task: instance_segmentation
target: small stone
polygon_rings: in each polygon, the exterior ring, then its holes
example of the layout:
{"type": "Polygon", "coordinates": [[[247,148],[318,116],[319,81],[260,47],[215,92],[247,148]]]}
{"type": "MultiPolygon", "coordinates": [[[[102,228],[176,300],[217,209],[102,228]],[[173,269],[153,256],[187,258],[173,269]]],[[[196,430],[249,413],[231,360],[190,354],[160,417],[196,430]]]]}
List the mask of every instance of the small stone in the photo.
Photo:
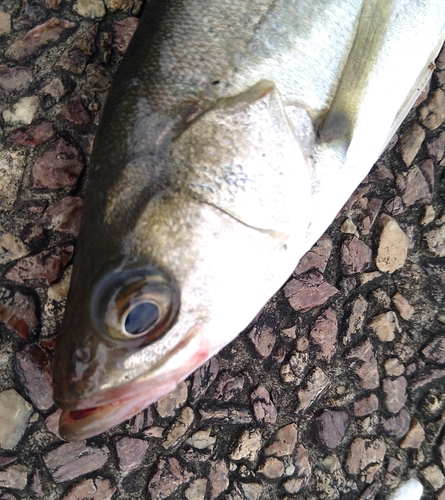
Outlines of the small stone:
{"type": "Polygon", "coordinates": [[[189,407],[184,407],[179,416],[175,422],[168,429],[166,438],[162,445],[165,449],[171,448],[180,442],[184,437],[186,433],[192,424],[194,419],[194,415],[193,410],[189,407]]]}
{"type": "Polygon", "coordinates": [[[36,96],[30,96],[28,97],[23,97],[12,106],[12,110],[7,110],[3,111],[3,118],[7,124],[13,125],[16,124],[22,124],[29,125],[33,120],[36,114],[39,107],[39,98],[36,96]]]}
{"type": "Polygon", "coordinates": [[[350,218],[347,218],[340,227],[340,231],[345,234],[350,234],[356,236],[358,239],[359,235],[357,228],[350,218]]]}
{"type": "Polygon", "coordinates": [[[440,469],[437,465],[430,465],[422,470],[421,472],[423,476],[432,486],[436,491],[445,485],[445,478],[440,469]]]}
{"type": "Polygon", "coordinates": [[[0,487],[17,489],[22,490],[26,487],[27,481],[27,474],[28,472],[25,466],[19,464],[15,465],[12,465],[4,470],[0,470],[0,487]]]}
{"type": "Polygon", "coordinates": [[[223,408],[219,407],[213,407],[199,410],[202,420],[213,419],[222,420],[229,423],[234,424],[250,424],[252,421],[252,415],[249,409],[223,408]]]}
{"type": "Polygon", "coordinates": [[[405,408],[400,411],[400,413],[394,417],[390,417],[389,419],[382,419],[382,425],[386,432],[400,439],[408,432],[410,426],[410,422],[411,418],[406,408],[405,408]]]}
{"type": "Polygon", "coordinates": [[[71,72],[78,74],[82,74],[86,67],[88,59],[96,50],[96,46],[95,42],[98,28],[98,24],[96,22],[94,25],[87,29],[69,45],[63,53],[58,62],[57,65],[71,72]]]}
{"type": "Polygon", "coordinates": [[[387,202],[386,201],[385,206],[386,210],[392,215],[395,216],[401,214],[404,210],[402,199],[400,196],[396,196],[387,202]]]}
{"type": "Polygon", "coordinates": [[[3,11],[0,11],[0,37],[7,35],[9,35],[11,31],[11,15],[3,11]]]}
{"type": "Polygon", "coordinates": [[[85,442],[73,442],[64,444],[45,454],[43,459],[53,479],[56,483],[60,483],[74,479],[80,476],[101,468],[108,461],[109,452],[106,447],[100,448],[86,446],[85,442]]]}
{"type": "Polygon", "coordinates": [[[167,498],[177,491],[180,488],[194,479],[194,474],[189,470],[181,466],[180,462],[175,457],[170,457],[166,459],[160,458],[157,465],[157,471],[148,483],[148,492],[152,500],[163,500],[167,498]]]}
{"type": "Polygon", "coordinates": [[[425,239],[427,243],[429,251],[439,257],[445,257],[445,223],[438,228],[430,230],[429,232],[425,234],[425,239]]]}
{"type": "Polygon", "coordinates": [[[0,64],[0,98],[4,99],[28,89],[29,85],[33,80],[33,75],[31,69],[21,66],[17,66],[11,68],[3,64],[0,64]]]}
{"type": "Polygon", "coordinates": [[[342,441],[347,431],[349,424],[348,412],[325,409],[320,415],[315,418],[315,422],[317,429],[318,437],[321,443],[328,448],[335,449],[342,441]]]}
{"type": "Polygon", "coordinates": [[[305,378],[305,388],[299,389],[297,394],[298,394],[299,405],[297,411],[299,413],[303,413],[315,403],[330,386],[331,382],[324,372],[318,366],[305,378]]]}
{"type": "Polygon", "coordinates": [[[285,471],[284,464],[278,459],[274,457],[270,457],[265,460],[263,465],[258,469],[258,473],[261,474],[270,479],[274,479],[279,478],[283,476],[285,471]]]}
{"type": "Polygon", "coordinates": [[[152,410],[150,406],[144,410],[133,417],[130,421],[128,425],[128,431],[133,434],[138,434],[142,431],[153,425],[153,421],[152,410]]]}
{"type": "Polygon", "coordinates": [[[409,303],[406,298],[404,298],[401,294],[397,293],[392,297],[392,299],[393,303],[400,315],[403,319],[408,320],[411,318],[415,311],[415,310],[409,303]]]}
{"type": "Polygon", "coordinates": [[[84,480],[72,488],[69,493],[63,496],[61,500],[78,500],[80,499],[85,500],[89,499],[106,500],[111,500],[116,490],[116,487],[112,485],[109,479],[105,479],[98,477],[84,480]]]}
{"type": "Polygon", "coordinates": [[[425,138],[425,134],[424,130],[421,126],[416,123],[410,128],[405,131],[401,137],[399,144],[403,161],[407,166],[411,165],[421,146],[425,138]]]}
{"type": "Polygon", "coordinates": [[[18,283],[23,283],[34,280],[40,281],[50,285],[61,277],[63,270],[71,259],[74,249],[72,245],[66,245],[46,250],[34,256],[24,258],[12,267],[6,274],[7,278],[18,283]]]}
{"type": "Polygon", "coordinates": [[[9,133],[7,137],[8,141],[12,142],[19,145],[26,146],[35,146],[48,141],[54,137],[55,133],[52,123],[47,121],[43,121],[38,124],[29,126],[25,128],[9,133]]]}
{"type": "Polygon", "coordinates": [[[441,336],[436,338],[425,347],[422,352],[426,359],[431,362],[441,364],[445,364],[445,338],[441,336]]]}
{"type": "Polygon", "coordinates": [[[63,139],[59,139],[55,144],[40,157],[36,161],[32,167],[32,187],[38,189],[47,187],[53,189],[68,187],[75,185],[80,174],[84,167],[84,162],[80,150],[73,145],[68,143],[63,139]]]}
{"type": "Polygon", "coordinates": [[[217,358],[213,357],[193,373],[193,378],[192,387],[190,393],[190,399],[193,404],[204,394],[215,379],[218,373],[219,368],[219,364],[217,358]]]}
{"type": "Polygon", "coordinates": [[[295,339],[296,337],[296,326],[292,326],[294,327],[283,329],[282,329],[280,333],[284,336],[288,338],[295,339]]]}
{"type": "Polygon", "coordinates": [[[404,367],[402,363],[396,358],[388,358],[384,363],[384,367],[387,375],[390,376],[394,376],[398,377],[399,376],[404,372],[404,367]]]}
{"type": "Polygon", "coordinates": [[[36,315],[36,305],[34,300],[31,296],[26,296],[19,292],[14,292],[4,289],[0,289],[0,320],[6,324],[16,332],[21,337],[27,340],[36,332],[39,325],[39,321],[36,315]]]}
{"type": "Polygon", "coordinates": [[[325,282],[323,276],[319,273],[315,271],[299,277],[299,279],[292,279],[285,285],[284,290],[285,295],[293,309],[300,312],[306,312],[314,308],[325,304],[328,299],[338,293],[338,289],[328,283],[325,282]]]}
{"type": "Polygon", "coordinates": [[[277,417],[277,411],[268,391],[264,386],[260,386],[252,392],[251,397],[254,409],[254,414],[257,421],[270,424],[275,424],[277,417]]]}
{"type": "Polygon", "coordinates": [[[432,94],[425,104],[419,110],[419,117],[422,124],[430,130],[434,130],[440,126],[445,119],[445,93],[438,87],[432,94]]]}
{"type": "Polygon", "coordinates": [[[4,449],[11,449],[15,448],[25,432],[29,418],[32,413],[32,406],[13,389],[9,389],[0,393],[0,420],[2,424],[0,427],[0,447],[4,449]]]}
{"type": "Polygon", "coordinates": [[[29,397],[37,409],[42,410],[47,410],[54,404],[52,396],[52,367],[55,343],[54,339],[42,339],[35,343],[27,344],[22,350],[17,353],[16,357],[18,365],[17,372],[22,384],[26,389],[29,397]]]}
{"type": "Polygon", "coordinates": [[[431,202],[432,195],[428,185],[420,169],[416,165],[410,169],[408,173],[397,176],[396,183],[402,194],[402,199],[406,207],[407,206],[411,206],[420,200],[428,202],[431,202]]]}
{"type": "Polygon", "coordinates": [[[303,380],[306,373],[309,361],[309,352],[300,352],[294,351],[290,359],[288,364],[283,364],[280,369],[280,374],[284,382],[290,383],[294,383],[296,385],[300,385],[303,380]]]}
{"type": "Polygon", "coordinates": [[[394,312],[389,311],[373,318],[369,324],[369,325],[374,331],[374,332],[382,342],[389,342],[394,340],[396,331],[400,333],[401,331],[397,318],[394,312]]]}
{"type": "Polygon", "coordinates": [[[299,275],[314,269],[322,273],[324,272],[332,250],[332,239],[327,235],[323,235],[313,247],[301,259],[294,272],[295,275],[299,275]]]}
{"type": "Polygon", "coordinates": [[[392,472],[396,469],[400,467],[401,464],[402,466],[402,462],[396,458],[392,457],[387,457],[388,461],[388,468],[387,466],[388,472],[392,472]]]}
{"type": "Polygon", "coordinates": [[[246,460],[250,462],[255,462],[258,458],[258,454],[261,448],[262,442],[262,437],[260,429],[246,429],[243,433],[239,439],[237,444],[234,450],[230,455],[230,459],[237,461],[242,460],[246,460]]]}
{"type": "Polygon", "coordinates": [[[256,350],[261,357],[266,358],[270,356],[275,345],[276,341],[276,335],[273,328],[266,325],[260,326],[255,326],[248,334],[249,339],[251,340],[256,350]]]}
{"type": "Polygon", "coordinates": [[[73,6],[73,11],[83,17],[94,19],[95,18],[100,18],[104,17],[106,12],[105,7],[103,0],[77,0],[73,6]]]}
{"type": "Polygon", "coordinates": [[[369,265],[372,259],[372,250],[364,243],[354,236],[349,236],[344,241],[341,248],[341,262],[340,264],[343,274],[348,275],[359,273],[363,272],[369,265]]]}
{"type": "Polygon", "coordinates": [[[345,465],[346,471],[350,474],[357,475],[361,472],[366,470],[370,466],[377,465],[377,469],[372,470],[372,477],[366,477],[366,482],[371,483],[374,475],[381,466],[386,452],[386,445],[384,441],[380,439],[373,440],[360,438],[356,438],[351,444],[345,465]]]}
{"type": "Polygon", "coordinates": [[[119,54],[123,55],[126,51],[129,43],[138,25],[139,21],[136,17],[131,17],[125,19],[121,21],[116,21],[113,25],[115,35],[113,45],[117,50],[119,54]]]}
{"type": "Polygon", "coordinates": [[[443,131],[439,134],[435,134],[431,141],[427,142],[427,150],[429,155],[434,157],[440,163],[445,154],[445,132],[443,131]]]}
{"type": "Polygon", "coordinates": [[[348,358],[356,358],[361,361],[357,367],[355,362],[352,367],[359,378],[361,386],[365,389],[376,389],[380,384],[378,369],[373,346],[368,338],[366,341],[350,351],[348,358]]]}
{"type": "Polygon", "coordinates": [[[343,339],[343,343],[345,344],[349,343],[353,336],[356,336],[360,333],[364,323],[368,306],[368,303],[360,294],[355,300],[352,306],[351,314],[348,319],[348,326],[345,335],[343,339]]]}
{"type": "Polygon", "coordinates": [[[72,22],[55,18],[52,18],[42,24],[37,26],[29,31],[21,38],[12,43],[5,52],[5,57],[21,61],[30,57],[37,53],[41,48],[45,47],[52,42],[57,42],[62,34],[63,33],[76,27],[76,25],[72,22]]]}
{"type": "Polygon", "coordinates": [[[149,445],[145,440],[127,437],[123,437],[116,442],[116,449],[119,460],[119,466],[122,471],[129,471],[138,468],[142,462],[149,445]]]}
{"type": "Polygon", "coordinates": [[[383,228],[381,233],[376,261],[376,265],[380,271],[385,272],[392,273],[403,266],[408,252],[409,240],[408,236],[403,232],[395,219],[387,216],[382,216],[383,228]]]}
{"type": "Polygon", "coordinates": [[[42,481],[40,471],[37,469],[33,475],[30,484],[30,488],[32,492],[33,495],[39,498],[43,498],[44,497],[44,493],[42,485],[42,481]]]}
{"type": "Polygon", "coordinates": [[[216,441],[215,437],[211,436],[211,428],[208,429],[200,430],[194,433],[186,442],[195,448],[200,450],[208,448],[212,448],[216,441]]]}
{"type": "Polygon", "coordinates": [[[382,381],[382,387],[385,394],[385,404],[387,408],[391,413],[395,413],[399,412],[404,405],[406,401],[407,396],[406,391],[407,385],[407,381],[405,377],[401,376],[393,380],[387,378],[382,381]]]}
{"type": "Polygon", "coordinates": [[[368,397],[354,402],[354,414],[357,416],[365,416],[370,414],[377,410],[379,405],[379,400],[375,394],[372,394],[368,397]]]}
{"type": "Polygon", "coordinates": [[[99,92],[104,92],[109,89],[112,83],[113,78],[109,71],[104,68],[98,64],[93,63],[88,65],[86,69],[87,79],[87,83],[91,90],[99,92]]]}
{"type": "Polygon", "coordinates": [[[230,400],[237,394],[241,391],[244,385],[244,376],[232,376],[227,372],[223,372],[219,377],[215,389],[214,393],[214,397],[218,400],[226,402],[230,400]]]}
{"type": "Polygon", "coordinates": [[[68,121],[76,125],[84,125],[91,122],[91,117],[84,105],[80,100],[73,100],[61,107],[61,115],[68,121]]]}
{"type": "Polygon", "coordinates": [[[317,318],[310,332],[310,339],[316,350],[316,358],[327,362],[331,361],[336,351],[335,347],[337,339],[338,329],[337,315],[334,309],[328,308],[317,318]]]}
{"type": "Polygon", "coordinates": [[[208,477],[208,496],[209,500],[213,500],[229,487],[229,478],[228,476],[229,470],[225,461],[221,459],[220,461],[216,461],[211,464],[210,471],[208,477]]]}
{"type": "Polygon", "coordinates": [[[39,94],[42,98],[42,107],[48,107],[48,105],[52,105],[60,101],[61,98],[66,94],[67,90],[64,85],[62,81],[58,78],[52,78],[39,92],[39,94]]]}
{"type": "Polygon", "coordinates": [[[175,390],[163,397],[158,400],[155,407],[158,413],[161,418],[165,418],[175,416],[176,410],[184,405],[187,399],[188,395],[188,387],[186,381],[181,381],[177,386],[175,390]]]}
{"type": "Polygon", "coordinates": [[[274,439],[270,445],[266,448],[264,452],[266,456],[274,456],[281,457],[292,454],[294,450],[298,437],[298,432],[297,428],[295,424],[290,424],[280,428],[276,433],[274,439]]]}
{"type": "Polygon", "coordinates": [[[54,204],[49,206],[46,211],[43,219],[44,225],[46,229],[51,229],[76,236],[78,234],[83,204],[82,198],[69,196],[64,198],[54,204]]]}
{"type": "Polygon", "coordinates": [[[402,449],[412,448],[416,449],[420,448],[420,447],[424,440],[425,436],[425,432],[423,428],[417,419],[413,418],[411,427],[400,445],[402,449]]]}
{"type": "Polygon", "coordinates": [[[185,498],[188,500],[205,500],[205,496],[207,485],[207,479],[203,478],[200,478],[193,481],[192,482],[185,492],[185,498]]]}
{"type": "Polygon", "coordinates": [[[410,389],[413,391],[417,391],[423,389],[433,383],[437,384],[443,379],[445,379],[445,370],[433,370],[428,372],[423,376],[419,378],[415,379],[410,382],[410,389]]]}
{"type": "Polygon", "coordinates": [[[432,222],[435,218],[436,214],[433,206],[431,205],[427,205],[424,210],[424,214],[421,219],[420,222],[421,225],[427,225],[432,222]]]}
{"type": "Polygon", "coordinates": [[[47,295],[49,301],[61,302],[66,300],[68,294],[71,276],[72,267],[68,267],[64,273],[61,279],[49,287],[47,295]]]}

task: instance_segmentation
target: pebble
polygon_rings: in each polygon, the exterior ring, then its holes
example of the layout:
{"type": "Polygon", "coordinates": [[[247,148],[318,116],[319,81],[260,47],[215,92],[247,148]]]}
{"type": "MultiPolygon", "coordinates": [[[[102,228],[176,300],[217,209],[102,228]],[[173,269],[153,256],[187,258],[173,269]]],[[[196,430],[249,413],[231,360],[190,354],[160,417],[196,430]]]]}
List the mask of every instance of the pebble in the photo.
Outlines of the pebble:
{"type": "Polygon", "coordinates": [[[328,299],[338,293],[338,289],[326,282],[321,274],[317,272],[313,272],[299,277],[299,279],[291,279],[284,287],[284,293],[292,308],[299,312],[306,312],[314,308],[325,304],[328,299]]]}
{"type": "Polygon", "coordinates": [[[211,463],[208,479],[208,499],[212,500],[216,499],[219,495],[229,487],[229,468],[224,460],[218,460],[211,463]]]}
{"type": "Polygon", "coordinates": [[[425,436],[425,431],[417,419],[413,418],[411,426],[405,437],[399,446],[403,449],[411,448],[416,449],[420,448],[424,440],[425,436]]]}
{"type": "Polygon", "coordinates": [[[28,88],[33,80],[33,73],[29,68],[22,66],[17,66],[9,67],[3,64],[0,64],[0,98],[9,100],[9,98],[22,92],[28,88]]]}
{"type": "Polygon", "coordinates": [[[80,150],[75,146],[66,142],[64,139],[59,139],[55,144],[38,158],[32,167],[32,187],[36,189],[47,188],[57,189],[72,186],[76,183],[79,176],[84,167],[84,161],[80,150]]]}
{"type": "Polygon", "coordinates": [[[442,131],[438,136],[433,138],[431,141],[427,142],[427,150],[429,155],[432,156],[442,165],[442,161],[444,157],[445,153],[445,131],[442,131]]]}
{"type": "Polygon", "coordinates": [[[385,403],[386,407],[390,412],[394,414],[399,412],[405,404],[407,396],[406,391],[407,385],[407,381],[404,376],[400,376],[393,380],[389,378],[383,379],[382,384],[382,388],[385,395],[385,403]]]}
{"type": "Polygon", "coordinates": [[[298,390],[297,392],[299,404],[296,411],[299,413],[303,413],[315,403],[329,387],[331,385],[331,381],[320,367],[316,367],[305,379],[304,383],[305,387],[298,390]]]}
{"type": "Polygon", "coordinates": [[[96,23],[88,28],[69,45],[62,54],[57,63],[57,65],[66,70],[76,74],[82,74],[86,67],[88,59],[96,50],[95,42],[98,28],[98,24],[96,23]]]}
{"type": "Polygon", "coordinates": [[[10,280],[19,283],[23,283],[34,280],[40,281],[49,285],[60,278],[66,266],[72,257],[74,249],[72,245],[65,245],[46,250],[34,256],[23,258],[6,273],[6,277],[10,280]]]}
{"type": "Polygon", "coordinates": [[[313,247],[302,258],[294,271],[294,275],[299,275],[311,270],[317,270],[323,274],[332,251],[332,239],[327,235],[323,235],[313,247]]]}
{"type": "Polygon", "coordinates": [[[184,437],[188,430],[192,424],[194,419],[194,415],[193,410],[189,407],[185,407],[181,412],[176,421],[168,428],[165,441],[161,445],[166,449],[170,448],[178,444],[184,437]]]}
{"type": "Polygon", "coordinates": [[[376,389],[380,384],[377,362],[374,351],[374,349],[369,339],[367,340],[352,350],[348,356],[350,358],[355,358],[359,360],[358,364],[353,362],[352,367],[360,380],[360,385],[365,389],[376,389]]]}
{"type": "Polygon", "coordinates": [[[4,470],[0,470],[0,487],[11,488],[19,490],[23,490],[26,486],[27,482],[27,476],[28,472],[25,466],[18,464],[16,465],[12,465],[4,470]]]}
{"type": "Polygon", "coordinates": [[[423,354],[428,361],[435,363],[441,364],[445,364],[445,339],[443,336],[439,336],[427,345],[422,351],[423,354]]]}
{"type": "Polygon", "coordinates": [[[205,496],[207,487],[207,479],[203,478],[199,478],[191,482],[190,486],[185,490],[185,498],[188,500],[205,500],[205,496]]]}
{"type": "Polygon", "coordinates": [[[280,370],[280,374],[284,382],[293,383],[297,386],[301,384],[306,374],[309,362],[309,352],[302,352],[294,351],[291,356],[288,363],[281,366],[280,370]]]}
{"type": "Polygon", "coordinates": [[[432,195],[428,184],[424,176],[421,171],[417,166],[413,166],[408,172],[397,176],[396,184],[402,195],[402,199],[405,206],[410,206],[421,200],[424,202],[431,202],[432,195]]]}
{"type": "Polygon", "coordinates": [[[91,122],[91,117],[88,111],[85,107],[81,100],[77,99],[78,100],[73,100],[67,103],[62,106],[60,112],[63,117],[69,122],[77,126],[84,125],[91,122]]]}
{"type": "Polygon", "coordinates": [[[14,292],[6,289],[0,289],[0,320],[14,330],[22,338],[27,340],[36,333],[39,323],[36,312],[36,304],[34,299],[30,296],[25,295],[18,291],[14,292]]]}
{"type": "Polygon", "coordinates": [[[185,403],[187,399],[188,395],[188,384],[184,381],[180,381],[174,391],[159,399],[155,405],[157,411],[161,418],[165,418],[174,416],[176,414],[176,410],[182,407],[185,403]]]}
{"type": "Polygon", "coordinates": [[[78,197],[68,196],[49,206],[46,210],[43,219],[44,225],[46,229],[53,229],[56,231],[77,236],[79,229],[83,203],[83,199],[78,197]]]}
{"type": "Polygon", "coordinates": [[[4,449],[14,449],[25,433],[27,424],[32,412],[32,406],[14,389],[9,389],[0,393],[0,422],[2,423],[0,427],[0,447],[4,449]]]}
{"type": "Polygon", "coordinates": [[[384,362],[383,366],[384,364],[385,371],[388,376],[393,376],[397,377],[404,373],[404,367],[402,363],[396,358],[389,358],[384,362]]]}
{"type": "Polygon", "coordinates": [[[432,93],[430,98],[426,102],[424,106],[419,109],[419,117],[421,122],[424,126],[430,130],[433,130],[437,128],[442,124],[445,119],[445,95],[444,91],[439,88],[432,93]]]}
{"type": "Polygon", "coordinates": [[[382,466],[386,451],[386,443],[381,439],[377,439],[373,440],[359,437],[354,439],[350,446],[348,456],[345,463],[345,468],[349,474],[356,475],[365,472],[363,479],[366,483],[371,483],[375,474],[382,466]]]}
{"type": "Polygon", "coordinates": [[[17,373],[23,384],[26,387],[29,397],[37,409],[42,410],[48,410],[54,403],[52,397],[52,365],[54,353],[55,339],[42,339],[35,343],[28,344],[16,354],[17,366],[17,373]]]}
{"type": "Polygon", "coordinates": [[[366,312],[368,307],[368,303],[360,294],[354,301],[352,307],[351,312],[347,321],[347,327],[346,332],[343,338],[343,343],[348,344],[353,337],[357,337],[361,332],[366,316],[366,312]]]}
{"type": "Polygon", "coordinates": [[[427,225],[433,221],[435,219],[436,215],[434,208],[432,205],[427,205],[424,210],[424,213],[420,221],[421,225],[427,225]]]}
{"type": "Polygon", "coordinates": [[[345,436],[349,425],[349,418],[347,412],[335,410],[325,409],[322,413],[315,418],[315,424],[319,441],[325,446],[330,449],[335,449],[341,442],[345,436]]]}
{"type": "Polygon", "coordinates": [[[336,345],[338,330],[337,316],[335,310],[331,308],[327,308],[320,316],[318,316],[310,332],[310,341],[315,346],[316,354],[316,358],[327,362],[331,361],[336,351],[336,345]]]}
{"type": "Polygon", "coordinates": [[[383,225],[383,229],[380,236],[378,251],[376,259],[376,265],[380,271],[385,272],[392,273],[403,266],[405,262],[408,250],[409,242],[409,238],[402,230],[395,219],[392,218],[385,215],[381,217],[383,225]]]}
{"type": "Polygon", "coordinates": [[[189,438],[186,442],[195,448],[201,450],[208,448],[212,448],[216,441],[216,437],[212,436],[211,437],[212,429],[211,428],[203,429],[196,432],[189,438]]]}
{"type": "Polygon", "coordinates": [[[396,293],[392,298],[393,303],[400,315],[404,320],[410,320],[415,311],[414,307],[409,304],[408,300],[399,293],[396,293]]]}
{"type": "Polygon", "coordinates": [[[141,439],[126,437],[125,436],[115,442],[117,455],[119,460],[119,466],[121,470],[126,471],[137,469],[141,464],[144,458],[149,445],[148,442],[141,439]]]}
{"type": "Polygon", "coordinates": [[[266,448],[264,452],[266,456],[272,456],[281,457],[292,454],[296,445],[298,437],[298,432],[296,424],[292,423],[280,428],[276,433],[270,445],[266,448]]]}
{"type": "Polygon", "coordinates": [[[157,464],[157,470],[151,479],[148,484],[148,490],[151,500],[163,500],[167,498],[177,491],[180,488],[195,478],[193,472],[182,466],[178,460],[172,456],[168,458],[160,458],[157,464]]]}
{"type": "Polygon", "coordinates": [[[104,500],[111,500],[116,490],[116,487],[112,485],[109,479],[98,477],[94,478],[89,478],[84,480],[72,488],[69,493],[63,496],[61,500],[85,500],[89,499],[104,500]]]}
{"type": "Polygon", "coordinates": [[[92,19],[96,18],[100,18],[104,17],[106,13],[104,4],[103,0],[77,0],[73,6],[73,11],[83,17],[92,19]]]}
{"type": "Polygon", "coordinates": [[[27,97],[23,97],[12,106],[12,109],[8,109],[3,112],[3,118],[6,124],[11,125],[22,124],[29,125],[33,120],[38,110],[39,106],[39,98],[36,96],[31,96],[27,97]]]}
{"type": "Polygon", "coordinates": [[[255,418],[259,422],[271,424],[275,424],[277,417],[277,411],[276,407],[271,399],[270,395],[267,389],[263,386],[258,386],[251,394],[251,398],[253,405],[255,418]]]}
{"type": "Polygon", "coordinates": [[[378,398],[375,394],[371,394],[369,397],[363,398],[354,402],[354,414],[357,416],[365,416],[370,414],[376,411],[379,406],[379,402],[378,398]]]}
{"type": "Polygon", "coordinates": [[[270,479],[276,479],[281,477],[284,475],[285,469],[284,465],[282,461],[274,457],[268,457],[265,461],[258,469],[258,473],[263,475],[270,479]]]}
{"type": "Polygon", "coordinates": [[[193,373],[193,377],[192,386],[190,392],[190,399],[192,403],[198,400],[207,390],[215,379],[218,373],[219,367],[219,363],[217,358],[213,357],[193,373]]]}
{"type": "Polygon", "coordinates": [[[276,335],[273,327],[266,325],[261,326],[257,325],[248,333],[248,337],[252,342],[256,350],[261,357],[266,358],[270,356],[275,345],[276,339],[276,335]]]}
{"type": "Polygon", "coordinates": [[[445,477],[440,469],[437,465],[433,464],[423,469],[421,473],[426,480],[430,483],[434,490],[438,490],[445,485],[445,477]]]}
{"type": "Polygon", "coordinates": [[[247,429],[244,430],[237,443],[233,451],[230,455],[230,459],[236,461],[242,460],[246,460],[252,463],[256,462],[262,445],[262,435],[260,429],[247,429]]]}
{"type": "Polygon", "coordinates": [[[370,321],[369,325],[370,327],[382,342],[389,342],[394,340],[395,336],[395,332],[402,332],[400,327],[396,315],[392,310],[387,312],[376,316],[370,321]]]}
{"type": "Polygon", "coordinates": [[[399,144],[402,158],[405,164],[409,167],[412,163],[418,152],[425,138],[425,133],[423,128],[419,124],[414,124],[411,128],[407,129],[401,136],[399,144]]]}
{"type": "Polygon", "coordinates": [[[425,234],[425,240],[427,244],[429,251],[438,257],[445,257],[445,223],[438,228],[431,230],[425,234]]]}
{"type": "Polygon", "coordinates": [[[130,17],[120,21],[116,21],[113,25],[113,29],[115,34],[113,42],[113,45],[121,55],[125,54],[129,43],[138,25],[139,21],[136,17],[130,17]]]}
{"type": "Polygon", "coordinates": [[[71,30],[76,27],[75,23],[69,21],[56,18],[52,18],[42,24],[37,26],[29,31],[21,38],[12,43],[4,53],[7,58],[19,61],[27,60],[44,47],[48,46],[51,42],[56,42],[64,32],[71,30]]]}
{"type": "Polygon", "coordinates": [[[0,10],[0,37],[2,37],[9,34],[11,30],[11,18],[10,14],[0,10]]]}
{"type": "Polygon", "coordinates": [[[42,122],[11,132],[7,135],[7,140],[18,145],[33,147],[48,141],[54,138],[55,134],[54,128],[51,122],[47,121],[42,121],[42,122]]]}

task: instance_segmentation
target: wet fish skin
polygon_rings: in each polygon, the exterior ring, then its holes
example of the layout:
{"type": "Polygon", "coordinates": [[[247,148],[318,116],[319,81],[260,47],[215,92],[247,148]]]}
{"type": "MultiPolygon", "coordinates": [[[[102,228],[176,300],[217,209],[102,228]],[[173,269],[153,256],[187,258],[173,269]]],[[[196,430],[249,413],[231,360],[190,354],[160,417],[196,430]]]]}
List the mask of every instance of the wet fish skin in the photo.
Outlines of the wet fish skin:
{"type": "Polygon", "coordinates": [[[204,10],[202,0],[150,1],[109,93],[93,151],[86,198],[67,305],[53,371],[55,402],[64,410],[59,428],[65,440],[85,439],[123,421],[173,389],[175,385],[238,335],[291,273],[301,257],[318,238],[371,167],[430,75],[429,65],[442,45],[445,31],[445,4],[438,0],[361,0],[300,1],[247,0],[243,2],[206,0],[204,10]]]}

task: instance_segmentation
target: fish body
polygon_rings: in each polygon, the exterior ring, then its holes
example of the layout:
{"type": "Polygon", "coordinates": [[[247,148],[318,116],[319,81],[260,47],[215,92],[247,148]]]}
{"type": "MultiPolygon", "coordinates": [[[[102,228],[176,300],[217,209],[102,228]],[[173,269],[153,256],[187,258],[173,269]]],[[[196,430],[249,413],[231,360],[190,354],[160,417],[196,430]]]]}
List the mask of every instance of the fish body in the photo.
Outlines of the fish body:
{"type": "Polygon", "coordinates": [[[109,93],[92,153],[87,193],[67,303],[53,371],[55,403],[63,409],[60,433],[67,440],[85,439],[124,421],[161,397],[239,334],[292,273],[300,258],[315,243],[376,160],[431,75],[432,64],[445,38],[445,3],[441,0],[246,0],[237,3],[232,0],[152,0],[148,4],[109,93]]]}

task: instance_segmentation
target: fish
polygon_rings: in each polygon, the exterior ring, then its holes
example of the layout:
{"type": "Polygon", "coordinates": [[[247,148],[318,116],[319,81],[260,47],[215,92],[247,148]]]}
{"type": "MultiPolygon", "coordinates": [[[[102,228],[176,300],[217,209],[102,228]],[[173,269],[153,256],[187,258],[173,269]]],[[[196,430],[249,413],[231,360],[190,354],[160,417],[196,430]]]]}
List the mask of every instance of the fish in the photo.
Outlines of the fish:
{"type": "Polygon", "coordinates": [[[61,325],[53,369],[53,396],[61,412],[59,430],[61,437],[72,442],[97,435],[126,420],[168,393],[245,329],[273,294],[286,282],[300,260],[322,234],[374,164],[429,79],[445,35],[445,2],[439,0],[178,0],[150,0],[107,95],[89,166],[87,190],[64,318],[61,325]]]}

